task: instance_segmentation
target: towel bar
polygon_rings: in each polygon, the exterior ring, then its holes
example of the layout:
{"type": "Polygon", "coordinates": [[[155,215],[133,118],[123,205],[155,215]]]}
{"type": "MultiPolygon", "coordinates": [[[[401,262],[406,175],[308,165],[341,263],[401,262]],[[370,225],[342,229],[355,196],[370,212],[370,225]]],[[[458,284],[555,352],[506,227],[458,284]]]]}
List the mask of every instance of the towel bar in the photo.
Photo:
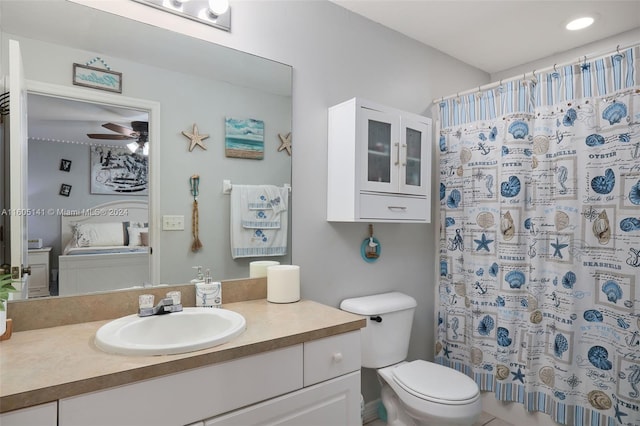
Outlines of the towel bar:
{"type": "MultiPolygon", "coordinates": [[[[223,194],[230,194],[233,187],[233,186],[230,180],[223,180],[223,188],[222,190],[223,194]]],[[[290,184],[283,184],[283,187],[288,189],[288,192],[291,193],[292,189],[290,184]]]]}

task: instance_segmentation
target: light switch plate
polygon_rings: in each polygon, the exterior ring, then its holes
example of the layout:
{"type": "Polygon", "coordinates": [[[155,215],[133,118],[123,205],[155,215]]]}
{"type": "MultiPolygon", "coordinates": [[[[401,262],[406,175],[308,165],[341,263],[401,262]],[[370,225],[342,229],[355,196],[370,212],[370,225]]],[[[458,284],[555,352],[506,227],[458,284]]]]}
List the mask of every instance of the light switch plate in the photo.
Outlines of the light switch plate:
{"type": "Polygon", "coordinates": [[[163,215],[162,220],[162,229],[166,231],[184,230],[184,215],[163,215]]]}

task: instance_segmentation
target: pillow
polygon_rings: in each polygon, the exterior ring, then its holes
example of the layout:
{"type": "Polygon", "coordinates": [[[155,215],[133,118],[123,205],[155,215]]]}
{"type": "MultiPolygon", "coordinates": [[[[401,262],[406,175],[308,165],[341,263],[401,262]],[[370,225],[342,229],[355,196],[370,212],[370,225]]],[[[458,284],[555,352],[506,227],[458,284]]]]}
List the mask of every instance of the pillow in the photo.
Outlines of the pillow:
{"type": "Polygon", "coordinates": [[[141,245],[147,247],[149,246],[149,233],[147,232],[141,232],[140,235],[141,241],[141,245]]]}
{"type": "Polygon", "coordinates": [[[148,227],[135,227],[131,226],[128,228],[129,240],[129,246],[144,246],[141,234],[144,233],[148,233],[148,227]]]}
{"type": "Polygon", "coordinates": [[[121,222],[106,222],[104,223],[80,224],[75,226],[74,231],[75,246],[80,247],[119,246],[124,245],[124,239],[121,222]]]}
{"type": "Polygon", "coordinates": [[[143,228],[144,227],[148,227],[148,223],[136,222],[125,221],[123,222],[122,222],[124,238],[124,244],[122,245],[128,246],[130,245],[129,240],[129,234],[128,230],[130,226],[133,227],[143,228]]]}

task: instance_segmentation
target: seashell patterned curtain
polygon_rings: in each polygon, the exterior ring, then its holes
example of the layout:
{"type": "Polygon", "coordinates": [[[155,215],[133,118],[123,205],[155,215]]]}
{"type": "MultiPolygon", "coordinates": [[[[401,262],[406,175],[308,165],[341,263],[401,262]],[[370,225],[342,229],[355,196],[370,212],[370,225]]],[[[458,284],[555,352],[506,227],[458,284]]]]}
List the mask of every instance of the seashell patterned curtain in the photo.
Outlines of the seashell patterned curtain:
{"type": "Polygon", "coordinates": [[[435,361],[459,370],[474,378],[482,390],[494,392],[498,400],[520,402],[529,411],[543,411],[562,425],[640,425],[640,273],[640,50],[638,46],[599,59],[558,68],[529,80],[508,82],[492,89],[440,102],[440,278],[437,293],[439,302],[435,361]]]}

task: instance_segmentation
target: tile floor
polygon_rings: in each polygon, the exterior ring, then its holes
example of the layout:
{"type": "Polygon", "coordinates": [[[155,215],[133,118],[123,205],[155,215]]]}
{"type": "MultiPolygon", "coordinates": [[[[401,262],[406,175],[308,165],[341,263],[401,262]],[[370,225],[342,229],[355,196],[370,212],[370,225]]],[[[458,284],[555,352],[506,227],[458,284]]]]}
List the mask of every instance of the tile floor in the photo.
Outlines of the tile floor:
{"type": "MultiPolygon", "coordinates": [[[[505,421],[487,413],[483,412],[478,420],[473,426],[513,426],[513,425],[505,421]]],[[[386,426],[386,423],[378,419],[373,421],[366,424],[365,426],[386,426]]]]}

